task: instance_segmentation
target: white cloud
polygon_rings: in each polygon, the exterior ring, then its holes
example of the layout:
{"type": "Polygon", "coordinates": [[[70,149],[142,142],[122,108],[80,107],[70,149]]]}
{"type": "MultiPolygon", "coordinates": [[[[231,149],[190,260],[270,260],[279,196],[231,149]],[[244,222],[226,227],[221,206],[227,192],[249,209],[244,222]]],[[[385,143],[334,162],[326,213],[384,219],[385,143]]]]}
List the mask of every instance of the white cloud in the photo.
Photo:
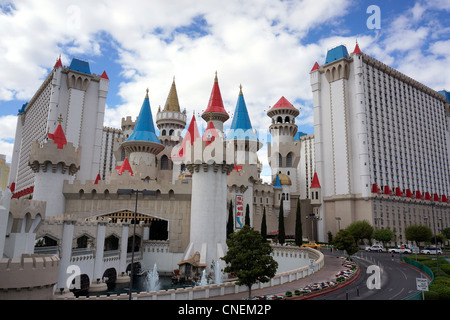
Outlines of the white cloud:
{"type": "MultiPolygon", "coordinates": [[[[206,108],[214,79],[214,71],[218,71],[219,83],[227,112],[233,113],[241,83],[253,126],[260,130],[267,130],[270,121],[265,112],[283,95],[297,107],[302,107],[297,124],[312,126],[311,91],[308,75],[315,61],[323,64],[327,50],[342,43],[351,51],[357,38],[363,51],[417,79],[440,89],[444,86],[450,87],[450,75],[442,75],[442,63],[448,66],[448,43],[441,38],[450,33],[431,17],[430,10],[436,10],[435,2],[417,2],[378,33],[349,34],[348,30],[337,35],[333,35],[334,26],[354,7],[351,0],[326,0],[284,1],[262,0],[257,2],[232,0],[224,1],[197,0],[145,1],[76,1],[24,0],[15,4],[16,11],[10,14],[0,14],[0,30],[9,30],[0,34],[0,100],[29,99],[40,85],[61,52],[64,65],[69,63],[72,56],[83,55],[98,59],[98,71],[105,69],[100,58],[105,55],[104,39],[112,39],[120,70],[121,81],[118,94],[122,100],[118,105],[113,105],[108,98],[105,116],[105,126],[120,127],[121,118],[127,116],[136,117],[145,95],[145,89],[149,88],[150,102],[154,117],[159,105],[164,105],[174,75],[181,107],[186,108],[189,115],[193,112],[200,113],[206,108]],[[328,32],[311,44],[306,44],[301,41],[313,29],[325,30],[331,25],[328,32]],[[202,34],[193,38],[191,24],[200,25],[202,34]],[[430,37],[436,42],[422,50],[430,37]]],[[[441,0],[442,9],[448,8],[447,1],[441,0]]]]}

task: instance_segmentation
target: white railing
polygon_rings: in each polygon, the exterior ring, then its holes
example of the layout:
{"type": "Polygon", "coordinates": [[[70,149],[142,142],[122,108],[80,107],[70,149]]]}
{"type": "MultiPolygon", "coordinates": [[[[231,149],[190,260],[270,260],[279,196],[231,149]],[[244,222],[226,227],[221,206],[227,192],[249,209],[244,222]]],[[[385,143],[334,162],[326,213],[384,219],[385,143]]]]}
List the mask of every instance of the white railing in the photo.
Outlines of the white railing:
{"type": "MultiPolygon", "coordinates": [[[[132,299],[141,300],[187,300],[204,299],[231,294],[234,294],[249,291],[246,286],[237,285],[235,281],[225,281],[224,283],[175,289],[161,290],[157,292],[150,292],[132,293],[132,299]]],[[[283,255],[284,259],[306,260],[315,259],[315,268],[316,272],[324,266],[324,256],[320,251],[309,248],[305,248],[284,246],[272,246],[273,250],[272,256],[283,255]]],[[[252,286],[252,290],[261,289],[278,285],[298,280],[310,275],[311,271],[308,265],[304,265],[298,268],[276,274],[268,283],[258,283],[252,286]]],[[[93,297],[82,297],[78,298],[72,297],[64,297],[64,299],[79,299],[102,300],[116,300],[129,299],[129,295],[125,294],[93,297]]],[[[141,252],[135,252],[135,258],[137,254],[141,252]]]]}

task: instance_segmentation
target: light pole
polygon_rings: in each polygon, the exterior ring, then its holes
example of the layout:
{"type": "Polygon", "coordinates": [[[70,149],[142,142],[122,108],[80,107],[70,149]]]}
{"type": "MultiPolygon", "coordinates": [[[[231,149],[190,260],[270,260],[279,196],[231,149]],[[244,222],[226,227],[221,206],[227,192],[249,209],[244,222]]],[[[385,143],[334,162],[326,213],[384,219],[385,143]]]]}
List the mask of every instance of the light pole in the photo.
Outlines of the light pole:
{"type": "Polygon", "coordinates": [[[338,231],[340,231],[340,224],[341,218],[339,217],[335,217],[335,218],[338,222],[338,231]]]}
{"type": "Polygon", "coordinates": [[[141,193],[144,195],[155,195],[156,193],[155,191],[149,190],[143,189],[145,190],[125,189],[118,189],[117,192],[118,195],[122,194],[126,194],[130,195],[134,193],[135,194],[136,194],[135,204],[134,221],[134,227],[132,239],[132,249],[131,247],[132,253],[131,263],[130,274],[129,295],[129,300],[131,300],[132,294],[132,286],[134,274],[134,257],[136,226],[137,214],[138,194],[141,193]]]}

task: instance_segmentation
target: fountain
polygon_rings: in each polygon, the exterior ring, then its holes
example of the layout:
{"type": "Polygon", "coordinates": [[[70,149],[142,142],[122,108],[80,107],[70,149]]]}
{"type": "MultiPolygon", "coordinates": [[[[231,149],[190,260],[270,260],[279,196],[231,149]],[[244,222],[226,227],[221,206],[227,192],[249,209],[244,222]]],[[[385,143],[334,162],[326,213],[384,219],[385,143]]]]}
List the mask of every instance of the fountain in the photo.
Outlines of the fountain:
{"type": "Polygon", "coordinates": [[[148,292],[155,291],[159,291],[160,286],[159,281],[159,276],[157,270],[156,264],[155,264],[153,269],[150,273],[150,271],[147,272],[147,284],[148,292]]]}
{"type": "Polygon", "coordinates": [[[220,268],[220,263],[218,260],[215,265],[215,271],[214,269],[215,277],[215,284],[219,284],[223,282],[223,274],[220,268]]]}
{"type": "Polygon", "coordinates": [[[199,286],[203,286],[208,285],[208,283],[206,277],[206,270],[204,269],[202,273],[201,282],[200,280],[199,286]]]}

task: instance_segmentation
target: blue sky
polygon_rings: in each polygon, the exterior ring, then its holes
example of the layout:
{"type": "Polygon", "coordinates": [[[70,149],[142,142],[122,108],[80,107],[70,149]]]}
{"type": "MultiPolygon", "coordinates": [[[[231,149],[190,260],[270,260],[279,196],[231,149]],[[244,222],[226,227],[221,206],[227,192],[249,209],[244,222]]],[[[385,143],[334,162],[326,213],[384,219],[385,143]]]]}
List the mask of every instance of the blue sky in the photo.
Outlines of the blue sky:
{"type": "MultiPolygon", "coordinates": [[[[129,116],[136,117],[148,87],[153,115],[164,104],[174,76],[181,106],[190,116],[194,111],[197,116],[206,108],[216,70],[226,110],[233,114],[241,83],[253,126],[260,132],[260,137],[266,135],[270,120],[266,115],[266,110],[284,96],[301,111],[297,121],[300,131],[313,134],[312,97],[309,81],[309,72],[315,61],[323,65],[327,50],[344,43],[351,53],[357,39],[362,51],[436,90],[450,89],[450,72],[444,72],[450,63],[450,0],[424,1],[389,0],[377,1],[330,0],[285,1],[264,0],[252,1],[173,0],[169,1],[74,1],[26,0],[18,1],[0,0],[0,124],[0,151],[10,160],[14,138],[17,110],[30,99],[50,71],[60,53],[64,65],[69,65],[73,57],[89,60],[91,72],[100,74],[106,69],[110,82],[104,125],[119,128],[121,117],[129,116]],[[367,11],[371,5],[379,6],[379,29],[370,29],[367,24],[375,12],[367,11]]],[[[263,164],[267,164],[265,148],[259,152],[263,164]]],[[[224,128],[232,123],[229,119],[224,128]]]]}

